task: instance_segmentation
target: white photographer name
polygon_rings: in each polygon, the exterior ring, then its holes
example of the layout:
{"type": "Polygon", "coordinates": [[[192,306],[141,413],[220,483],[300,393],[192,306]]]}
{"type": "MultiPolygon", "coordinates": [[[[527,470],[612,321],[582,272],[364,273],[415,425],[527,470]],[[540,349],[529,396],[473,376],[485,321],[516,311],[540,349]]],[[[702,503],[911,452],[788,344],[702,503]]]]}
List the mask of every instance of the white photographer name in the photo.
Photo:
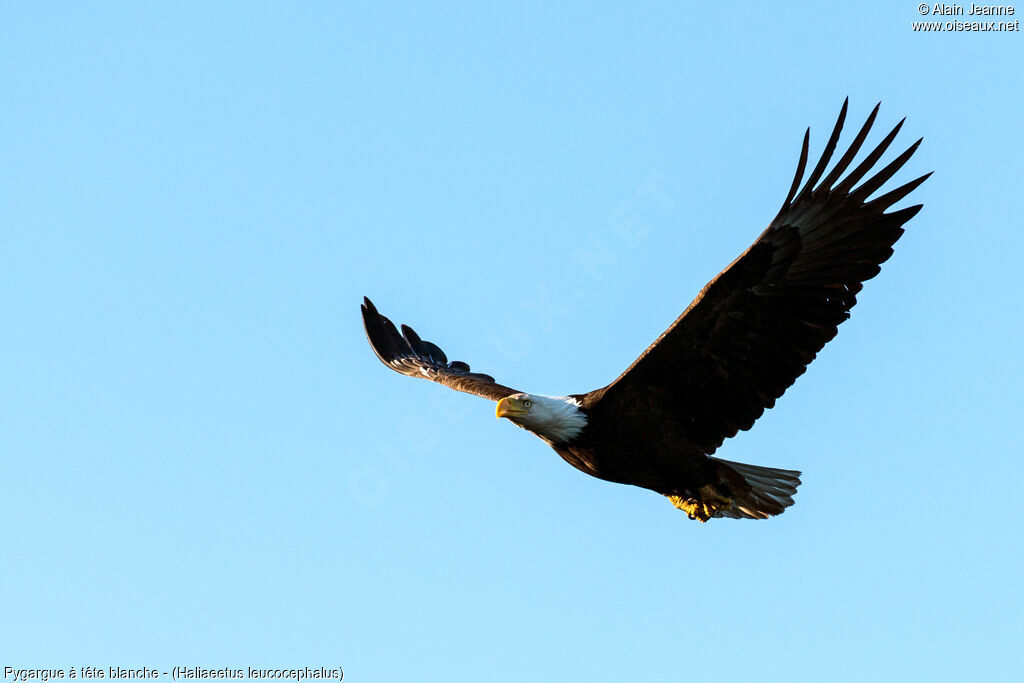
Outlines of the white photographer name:
{"type": "MultiPolygon", "coordinates": [[[[1001,6],[1003,5],[977,5],[972,3],[966,13],[966,15],[979,16],[1010,16],[1015,14],[1015,8],[1011,5],[1001,6]]],[[[965,14],[965,10],[963,6],[956,4],[949,4],[935,3],[931,12],[932,15],[946,16],[961,16],[965,14]]]]}

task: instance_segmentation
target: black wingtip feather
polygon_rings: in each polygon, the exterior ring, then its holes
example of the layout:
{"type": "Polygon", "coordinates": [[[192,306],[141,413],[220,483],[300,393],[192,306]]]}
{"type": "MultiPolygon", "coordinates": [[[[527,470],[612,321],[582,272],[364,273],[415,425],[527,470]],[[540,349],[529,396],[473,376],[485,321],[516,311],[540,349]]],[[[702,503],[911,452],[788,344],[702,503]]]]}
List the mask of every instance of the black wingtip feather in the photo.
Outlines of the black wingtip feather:
{"type": "Polygon", "coordinates": [[[410,327],[407,325],[401,324],[400,329],[407,342],[414,348],[422,342],[422,341],[417,333],[410,327]]]}
{"type": "Polygon", "coordinates": [[[372,349],[377,356],[383,363],[388,364],[398,354],[397,341],[401,339],[390,320],[380,315],[370,300],[364,297],[364,303],[362,309],[365,333],[372,349]]]}
{"type": "Polygon", "coordinates": [[[797,191],[800,185],[806,165],[809,151],[809,142],[810,128],[808,127],[805,132],[802,148],[793,182],[785,200],[780,209],[779,216],[787,210],[797,191]]]}
{"type": "Polygon", "coordinates": [[[857,134],[847,151],[825,179],[821,182],[821,187],[827,190],[837,181],[849,166],[859,151],[871,129],[878,113],[881,103],[880,101],[874,108],[857,134]]]}
{"type": "Polygon", "coordinates": [[[901,225],[912,218],[923,208],[923,204],[917,204],[885,215],[891,220],[895,221],[901,225]]]}
{"type": "Polygon", "coordinates": [[[823,151],[819,161],[810,175],[800,193],[801,198],[802,197],[814,191],[815,186],[828,164],[834,152],[841,134],[844,125],[848,107],[848,96],[843,104],[835,125],[823,151]]]}
{"type": "Polygon", "coordinates": [[[429,353],[426,348],[423,341],[415,331],[404,323],[401,327],[402,335],[414,354],[420,357],[428,357],[429,353]]]}
{"type": "Polygon", "coordinates": [[[423,343],[432,361],[442,364],[447,364],[447,359],[446,354],[435,344],[425,340],[423,343]]]}

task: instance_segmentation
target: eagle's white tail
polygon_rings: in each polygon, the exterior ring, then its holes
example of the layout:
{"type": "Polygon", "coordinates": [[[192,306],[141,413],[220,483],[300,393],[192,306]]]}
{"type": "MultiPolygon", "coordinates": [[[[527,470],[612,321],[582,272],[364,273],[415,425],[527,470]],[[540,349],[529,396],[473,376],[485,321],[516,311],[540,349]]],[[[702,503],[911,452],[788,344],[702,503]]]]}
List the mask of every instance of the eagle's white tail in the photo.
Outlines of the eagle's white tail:
{"type": "Polygon", "coordinates": [[[793,498],[800,483],[800,472],[734,462],[711,457],[742,477],[749,489],[745,491],[735,485],[731,486],[732,492],[731,506],[718,509],[713,516],[718,517],[764,519],[781,513],[794,502],[793,498]]]}

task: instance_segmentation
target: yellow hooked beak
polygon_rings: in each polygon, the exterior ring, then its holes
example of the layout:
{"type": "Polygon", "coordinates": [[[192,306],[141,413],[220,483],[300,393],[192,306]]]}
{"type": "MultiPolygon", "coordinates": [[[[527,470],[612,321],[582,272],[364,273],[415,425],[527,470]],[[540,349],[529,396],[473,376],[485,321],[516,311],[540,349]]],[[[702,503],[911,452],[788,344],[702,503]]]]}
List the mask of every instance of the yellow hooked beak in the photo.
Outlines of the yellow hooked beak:
{"type": "Polygon", "coordinates": [[[517,417],[529,414],[529,409],[523,404],[523,400],[510,397],[505,397],[498,401],[496,408],[496,418],[509,417],[517,417]]]}

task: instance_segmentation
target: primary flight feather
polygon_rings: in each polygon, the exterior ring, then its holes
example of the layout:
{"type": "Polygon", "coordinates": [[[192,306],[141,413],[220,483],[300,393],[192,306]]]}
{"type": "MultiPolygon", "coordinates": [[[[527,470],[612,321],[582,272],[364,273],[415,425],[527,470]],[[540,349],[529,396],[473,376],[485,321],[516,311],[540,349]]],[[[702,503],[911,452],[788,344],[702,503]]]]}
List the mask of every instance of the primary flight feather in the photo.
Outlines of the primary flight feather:
{"type": "Polygon", "coordinates": [[[920,204],[884,213],[923,182],[929,173],[868,201],[913,155],[921,139],[862,183],[899,133],[903,120],[855,167],[847,173],[879,113],[877,104],[843,156],[824,176],[839,139],[848,110],[845,101],[823,154],[801,187],[809,151],[809,129],[805,135],[797,170],[788,195],[770,225],[746,251],[702,289],[687,309],[624,373],[605,387],[586,393],[555,397],[528,394],[506,386],[458,361],[448,361],[443,351],[403,324],[400,331],[366,298],[361,309],[370,345],[383,364],[405,375],[429,379],[454,389],[497,401],[496,414],[538,435],[571,465],[594,477],[655,490],[693,518],[704,522],[713,517],[768,518],[792,505],[801,472],[733,462],[712,457],[724,440],[751,426],[801,374],[847,318],[863,282],[875,276],[920,204]]]}

